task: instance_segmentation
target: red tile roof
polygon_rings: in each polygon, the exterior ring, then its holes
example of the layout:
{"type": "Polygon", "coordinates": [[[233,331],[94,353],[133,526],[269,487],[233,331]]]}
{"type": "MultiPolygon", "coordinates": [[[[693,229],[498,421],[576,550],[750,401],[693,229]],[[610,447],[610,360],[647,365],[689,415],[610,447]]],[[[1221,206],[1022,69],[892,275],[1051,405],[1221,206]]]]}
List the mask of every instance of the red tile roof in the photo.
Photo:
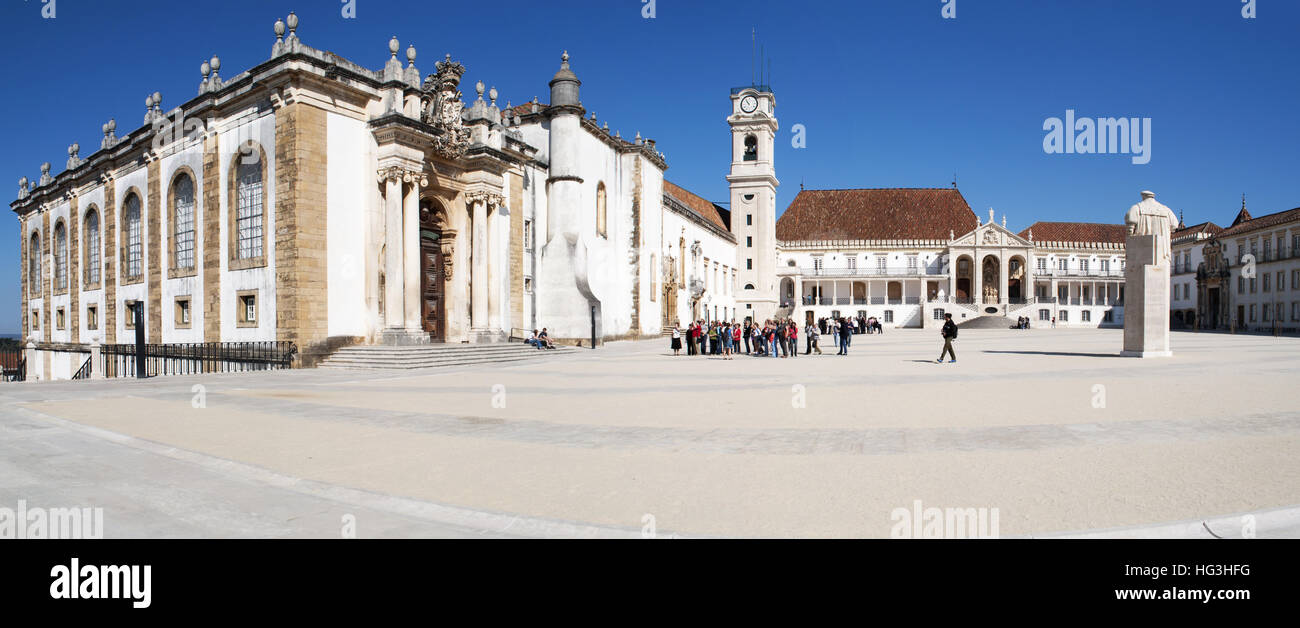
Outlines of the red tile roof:
{"type": "Polygon", "coordinates": [[[1215,235],[1223,231],[1223,229],[1212,222],[1204,222],[1194,225],[1186,226],[1181,229],[1175,230],[1171,235],[1172,238],[1179,238],[1204,233],[1204,234],[1215,235]]]}
{"type": "MultiPolygon", "coordinates": [[[[1237,235],[1271,227],[1289,222],[1300,220],[1300,208],[1288,210],[1250,219],[1233,225],[1218,234],[1220,238],[1237,235]]],[[[1241,212],[1245,213],[1244,207],[1241,212]]]]}
{"type": "Polygon", "coordinates": [[[873,189],[804,190],[799,193],[776,223],[776,237],[781,241],[838,240],[947,240],[951,234],[964,234],[976,228],[977,218],[960,192],[954,188],[885,188],[873,189]]]}
{"type": "Polygon", "coordinates": [[[728,220],[724,219],[724,215],[727,211],[708,201],[665,179],[663,182],[664,194],[670,196],[709,222],[723,230],[729,232],[728,220]]]}
{"type": "Polygon", "coordinates": [[[1018,234],[1023,238],[1028,238],[1031,231],[1035,242],[1087,242],[1124,244],[1127,236],[1127,226],[1123,224],[1111,224],[1068,222],[1037,222],[1018,234]]]}

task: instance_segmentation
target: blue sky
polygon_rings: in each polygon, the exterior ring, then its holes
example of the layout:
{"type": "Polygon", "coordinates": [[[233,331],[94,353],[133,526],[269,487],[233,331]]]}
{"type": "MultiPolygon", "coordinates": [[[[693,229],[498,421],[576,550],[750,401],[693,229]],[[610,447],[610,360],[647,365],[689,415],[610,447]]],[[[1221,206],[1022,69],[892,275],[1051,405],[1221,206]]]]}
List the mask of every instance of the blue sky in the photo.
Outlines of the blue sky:
{"type": "MultiPolygon", "coordinates": [[[[944,0],[784,1],[655,0],[655,19],[643,18],[643,0],[557,0],[479,4],[437,1],[355,0],[356,19],[342,17],[345,0],[223,0],[218,3],[56,0],[54,19],[42,19],[47,0],[7,0],[0,9],[0,79],[6,87],[0,167],[15,199],[19,176],[36,179],[43,160],[62,172],[68,144],[79,141],[85,158],[99,145],[101,123],[116,117],[120,136],[140,125],[145,95],[160,90],[167,110],[197,95],[200,62],[215,53],[222,57],[222,75],[229,78],[269,57],[275,19],[293,10],[299,15],[301,40],[377,70],[386,61],[389,36],[416,45],[424,74],[446,53],[466,64],[465,93],[480,78],[514,104],[542,96],[565,48],[583,84],[583,105],[628,137],[640,132],[667,154],[670,179],[712,200],[726,200],[728,88],[750,84],[752,28],[769,55],[781,129],[777,158],[780,212],[804,183],[810,188],[949,186],[955,172],[964,197],[983,216],[991,206],[1017,231],[1037,220],[1116,222],[1145,188],[1193,222],[1232,220],[1244,192],[1255,216],[1300,206],[1300,127],[1296,70],[1300,65],[1300,1],[1256,0],[1256,19],[1243,19],[1241,0],[956,0],[957,19],[943,19],[944,0]],[[1043,123],[1069,109],[1081,117],[1151,118],[1151,162],[1135,166],[1128,155],[1046,154],[1043,123]],[[791,147],[793,125],[806,127],[807,148],[791,147]]],[[[0,334],[18,329],[19,298],[16,218],[0,220],[0,304],[0,334]]]]}

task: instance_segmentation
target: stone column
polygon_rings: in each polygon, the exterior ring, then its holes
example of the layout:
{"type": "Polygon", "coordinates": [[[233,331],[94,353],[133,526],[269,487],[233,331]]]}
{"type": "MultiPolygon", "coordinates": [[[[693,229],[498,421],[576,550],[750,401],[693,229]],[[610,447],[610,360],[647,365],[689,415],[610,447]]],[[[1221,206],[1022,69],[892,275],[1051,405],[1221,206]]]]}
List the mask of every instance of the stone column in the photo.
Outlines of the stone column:
{"type": "Polygon", "coordinates": [[[93,340],[90,344],[90,367],[92,379],[105,379],[104,369],[101,365],[101,345],[98,340],[93,340]]]}
{"type": "Polygon", "coordinates": [[[403,283],[405,328],[411,333],[422,333],[421,296],[420,292],[421,286],[422,258],[419,228],[419,192],[420,186],[418,176],[407,173],[404,178],[406,182],[403,203],[403,215],[402,232],[404,244],[403,257],[404,267],[402,277],[403,283]]]}
{"type": "Polygon", "coordinates": [[[487,234],[486,239],[490,242],[487,266],[488,284],[487,288],[488,318],[488,327],[494,332],[502,329],[501,292],[499,280],[502,275],[500,260],[501,228],[502,220],[501,216],[502,198],[498,195],[490,195],[488,202],[487,234]]]}
{"type": "Polygon", "coordinates": [[[999,303],[1009,303],[1009,296],[1008,292],[1009,282],[1009,264],[1004,253],[999,255],[999,303]]]}
{"type": "Polygon", "coordinates": [[[385,252],[384,263],[385,287],[384,328],[391,330],[404,329],[404,320],[405,306],[403,296],[404,287],[403,262],[403,248],[401,182],[398,173],[390,173],[385,182],[385,227],[384,232],[385,252]]]}
{"type": "Polygon", "coordinates": [[[982,271],[983,261],[977,248],[973,254],[974,261],[973,264],[973,279],[971,289],[972,302],[976,304],[982,304],[984,295],[982,271]]]}
{"type": "Polygon", "coordinates": [[[487,200],[485,195],[475,195],[468,199],[472,202],[471,261],[471,326],[474,330],[483,331],[488,325],[488,236],[487,200]]]}

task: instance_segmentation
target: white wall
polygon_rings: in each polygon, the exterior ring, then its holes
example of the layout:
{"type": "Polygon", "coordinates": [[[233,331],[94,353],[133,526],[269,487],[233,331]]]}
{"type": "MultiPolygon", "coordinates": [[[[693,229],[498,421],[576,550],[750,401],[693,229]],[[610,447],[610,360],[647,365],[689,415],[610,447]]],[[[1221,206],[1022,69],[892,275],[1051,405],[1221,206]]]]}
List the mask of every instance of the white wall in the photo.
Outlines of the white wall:
{"type": "Polygon", "coordinates": [[[327,168],[328,336],[371,336],[373,331],[366,300],[366,279],[373,256],[367,256],[368,213],[378,210],[372,204],[377,160],[374,139],[365,122],[332,113],[327,113],[327,134],[329,150],[327,168]]]}

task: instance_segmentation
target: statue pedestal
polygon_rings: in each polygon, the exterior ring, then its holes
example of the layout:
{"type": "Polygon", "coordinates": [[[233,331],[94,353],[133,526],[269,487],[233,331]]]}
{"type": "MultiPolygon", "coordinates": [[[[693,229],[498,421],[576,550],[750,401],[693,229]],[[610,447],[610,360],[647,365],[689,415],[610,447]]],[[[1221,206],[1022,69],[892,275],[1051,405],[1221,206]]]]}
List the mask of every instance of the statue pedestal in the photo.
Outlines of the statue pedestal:
{"type": "Polygon", "coordinates": [[[1124,346],[1121,355],[1128,357],[1171,357],[1169,328],[1170,280],[1169,267],[1155,264],[1155,236],[1129,236],[1126,241],[1126,275],[1124,325],[1124,346]]]}

